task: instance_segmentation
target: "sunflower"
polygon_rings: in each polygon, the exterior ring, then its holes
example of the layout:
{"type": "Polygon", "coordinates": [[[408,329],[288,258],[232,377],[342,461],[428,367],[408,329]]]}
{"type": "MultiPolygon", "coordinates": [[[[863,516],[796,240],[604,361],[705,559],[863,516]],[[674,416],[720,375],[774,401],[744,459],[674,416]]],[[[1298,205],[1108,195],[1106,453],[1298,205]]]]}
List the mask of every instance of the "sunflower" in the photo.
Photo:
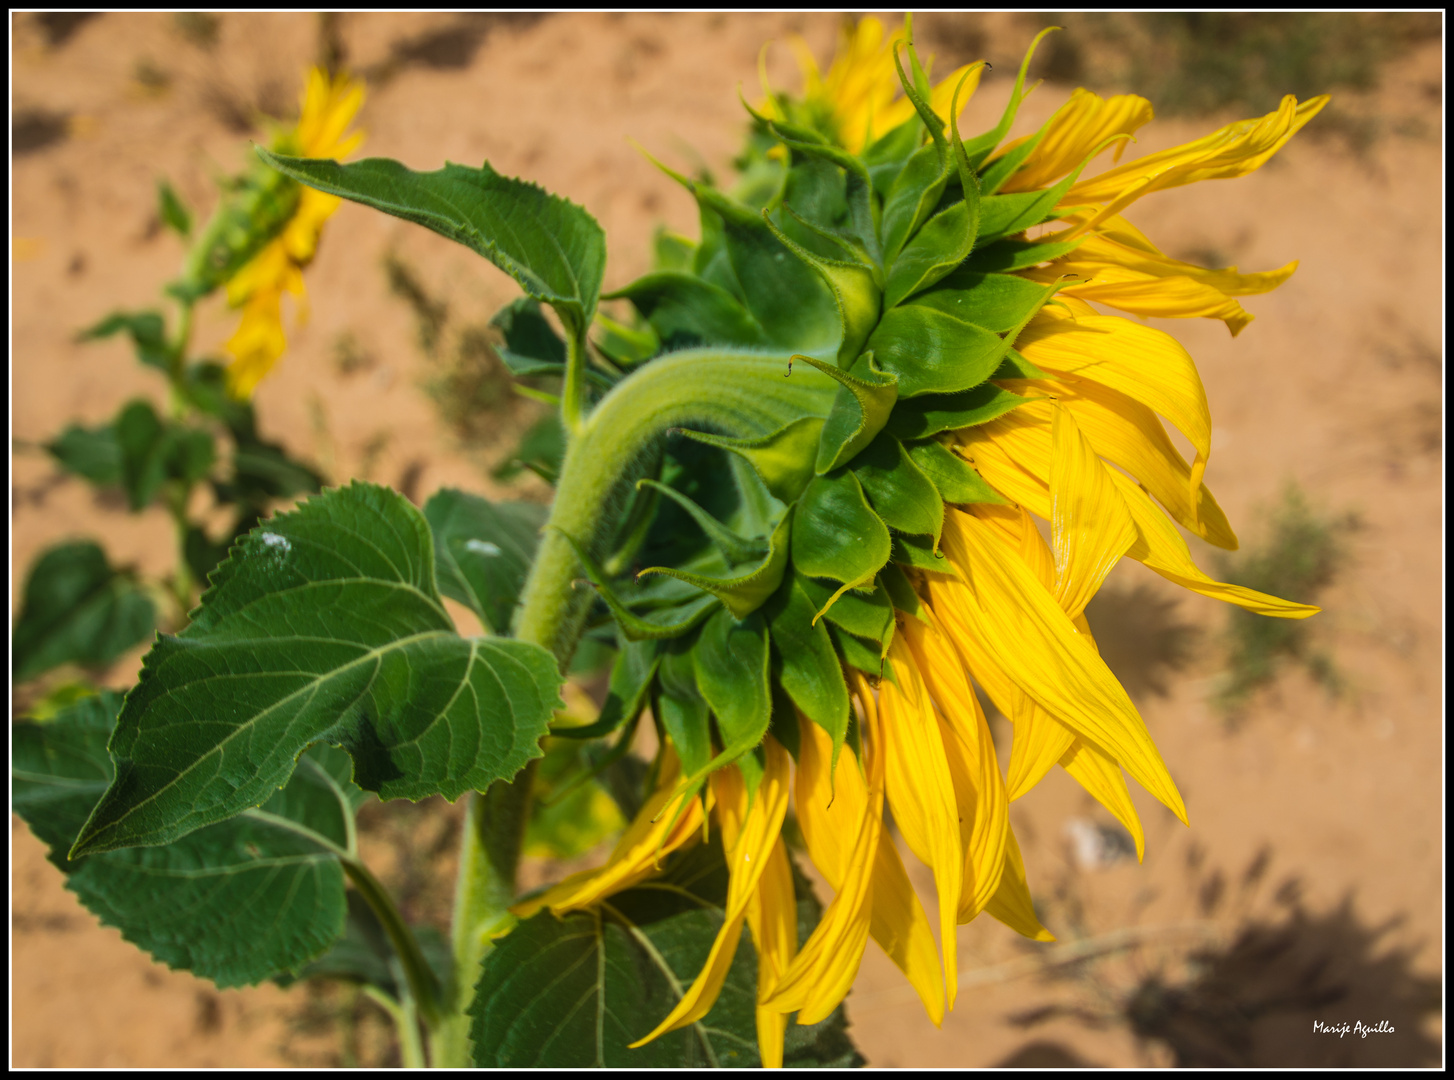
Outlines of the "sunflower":
{"type": "MultiPolygon", "coordinates": [[[[302,304],[306,297],[301,270],[313,260],[324,222],[334,213],[342,199],[306,186],[301,192],[296,207],[274,238],[226,283],[230,306],[243,308],[241,323],[224,347],[233,358],[228,367],[229,390],[240,399],[247,399],[286,349],[286,339],[282,324],[281,301],[284,291],[293,294],[302,304]]],[[[312,158],[341,158],[355,151],[362,139],[361,133],[344,134],[364,99],[363,83],[342,75],[332,78],[316,67],[310,71],[297,126],[274,139],[273,151],[312,158]]]]}
{"type": "MultiPolygon", "coordinates": [[[[1038,216],[1027,229],[993,232],[1001,294],[1045,284],[1027,319],[1007,325],[991,378],[970,390],[975,408],[904,438],[988,487],[974,498],[945,495],[931,549],[916,557],[900,546],[878,582],[892,603],[893,620],[881,656],[840,655],[854,713],[849,738],[836,738],[797,707],[773,708],[770,732],[759,746],[706,777],[686,776],[676,747],[663,738],[652,793],[603,867],[575,875],[513,909],[519,916],[586,909],[655,874],[666,857],[719,829],[730,872],[724,922],[702,971],[672,1011],[636,1045],[703,1018],[716,1000],[745,926],[758,955],[757,1027],[763,1064],[781,1065],[786,1024],[822,1021],[848,994],[871,936],[903,971],[936,1025],[954,1004],[958,982],[955,927],[985,912],[1030,939],[1054,940],[1037,919],[1007,809],[1058,764],[1128,829],[1142,857],[1145,837],[1124,778],[1127,773],[1185,823],[1186,806],[1140,715],[1099,654],[1083,611],[1114,565],[1127,556],[1187,589],[1272,617],[1304,618],[1319,609],[1210,579],[1195,565],[1176,524],[1223,549],[1238,546],[1232,528],[1203,480],[1211,448],[1208,402],[1191,356],[1167,333],[1093,308],[1093,303],[1141,316],[1217,318],[1236,335],[1251,319],[1235,298],[1276,288],[1297,266],[1250,275],[1171,260],[1120,215],[1140,196],[1200,180],[1239,177],[1259,167],[1325,105],[1325,97],[1298,104],[1291,96],[1267,117],[1232,124],[1196,141],[1080,178],[1089,162],[1113,147],[1116,158],[1153,112],[1144,98],[1076,92],[1038,134],[1001,145],[1025,78],[1022,66],[1010,114],[981,146],[977,181],[967,175],[954,115],[949,121],[963,184],[1024,200],[995,203],[1001,215],[1033,202],[1038,216]],[[835,893],[807,941],[797,942],[794,887],[781,827],[792,801],[809,857],[835,893]],[[939,940],[884,824],[889,810],[909,850],[933,872],[939,940]],[[1002,774],[975,683],[1012,722],[1008,776],[1002,774]],[[1162,428],[1163,417],[1182,432],[1196,451],[1189,464],[1162,428]],[[1050,523],[1048,544],[1034,518],[1050,523]]],[[[840,153],[862,150],[869,164],[897,127],[921,117],[946,161],[940,123],[978,78],[979,65],[962,69],[927,100],[898,99],[896,48],[904,37],[867,18],[845,36],[826,78],[805,55],[805,101],[831,115],[840,153]]],[[[795,153],[814,150],[807,135],[783,134],[795,153]]],[[[778,98],[779,115],[802,117],[802,103],[778,98]]],[[[982,287],[986,272],[969,267],[962,288],[982,287]]],[[[861,361],[860,392],[877,369],[861,361]]],[[[848,281],[842,261],[822,262],[848,281]]],[[[940,309],[962,293],[940,293],[940,309]]]]}

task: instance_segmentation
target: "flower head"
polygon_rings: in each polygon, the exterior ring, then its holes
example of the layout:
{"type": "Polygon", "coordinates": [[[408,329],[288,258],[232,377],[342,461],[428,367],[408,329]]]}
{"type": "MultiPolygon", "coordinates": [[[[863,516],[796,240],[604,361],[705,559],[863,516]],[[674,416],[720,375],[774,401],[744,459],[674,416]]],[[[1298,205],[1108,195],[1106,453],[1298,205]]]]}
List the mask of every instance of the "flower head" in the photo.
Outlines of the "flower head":
{"type": "MultiPolygon", "coordinates": [[[[244,310],[239,327],[224,346],[233,359],[228,368],[229,389],[238,397],[247,399],[285,351],[286,342],[281,313],[281,297],[286,291],[302,302],[306,297],[301,271],[314,257],[324,223],[338,207],[342,199],[307,186],[302,189],[295,208],[272,239],[226,283],[229,303],[244,310]]],[[[361,133],[344,134],[363,101],[363,83],[342,75],[332,78],[316,67],[310,71],[297,126],[274,139],[273,150],[301,157],[341,158],[356,150],[362,139],[361,133]]]]}
{"type": "MultiPolygon", "coordinates": [[[[1327,102],[1294,102],[1181,147],[1118,164],[1127,143],[1153,113],[1144,98],[1077,92],[1036,135],[1003,143],[1021,99],[1028,56],[1000,125],[965,143],[947,106],[979,78],[974,64],[931,91],[910,48],[907,72],[895,59],[907,37],[866,18],[844,40],[826,77],[805,53],[805,98],[777,98],[765,124],[789,147],[781,191],[757,216],[693,185],[702,206],[756,245],[705,235],[694,264],[700,282],[665,305],[666,274],[626,293],[659,332],[689,324],[698,337],[750,344],[799,332],[753,275],[777,274],[790,251],[820,275],[843,327],[830,352],[804,358],[836,382],[831,408],[753,440],[701,436],[742,455],[788,510],[761,551],[791,523],[790,557],[767,555],[758,571],[729,579],[677,574],[723,596],[777,573],[765,616],[774,652],[772,706],[755,749],[722,736],[690,770],[669,714],[653,793],[603,868],[576,875],[516,910],[523,915],[591,906],[653,874],[670,853],[720,828],[731,876],[724,924],[701,975],[643,1042],[707,1014],[745,924],[758,951],[758,1030],[764,1064],[781,1064],[785,1024],[823,1020],[849,992],[869,937],[902,969],[935,1023],[954,1005],[958,980],[954,927],[986,913],[1029,938],[1051,938],[1036,917],[1007,807],[1059,765],[1129,830],[1141,855],[1145,837],[1124,776],[1128,775],[1186,823],[1186,805],[1134,704],[1101,658],[1083,612],[1115,563],[1127,556],[1182,587],[1273,617],[1304,618],[1318,609],[1211,579],[1195,565],[1176,524],[1223,549],[1238,546],[1232,527],[1203,480],[1212,447],[1209,403],[1191,356],[1165,332],[1097,310],[1095,303],[1139,315],[1221,318],[1235,335],[1251,320],[1234,298],[1276,288],[1297,266],[1259,273],[1203,268],[1168,258],[1120,215],[1138,197],[1191,182],[1240,176],[1260,166],[1327,102]],[[780,831],[791,793],[809,857],[835,892],[816,929],[800,944],[793,929],[794,890],[780,831]],[[884,826],[888,809],[911,853],[933,871],[937,935],[884,826]],[[976,683],[1014,727],[1007,775],[1002,775],[976,683]],[[709,299],[713,321],[687,322],[688,295],[709,299]],[[1168,437],[1163,420],[1177,427],[1196,451],[1189,464],[1168,437]],[[1081,176],[1108,149],[1117,161],[1097,175],[1081,176]],[[843,170],[839,187],[824,185],[824,160],[843,170]],[[800,119],[826,115],[817,144],[800,119]]],[[[670,702],[696,693],[705,744],[707,706],[722,713],[709,660],[689,663],[709,633],[684,617],[675,656],[661,659],[660,694],[670,702]]],[[[730,615],[751,635],[754,604],[734,593],[730,615]]]]}

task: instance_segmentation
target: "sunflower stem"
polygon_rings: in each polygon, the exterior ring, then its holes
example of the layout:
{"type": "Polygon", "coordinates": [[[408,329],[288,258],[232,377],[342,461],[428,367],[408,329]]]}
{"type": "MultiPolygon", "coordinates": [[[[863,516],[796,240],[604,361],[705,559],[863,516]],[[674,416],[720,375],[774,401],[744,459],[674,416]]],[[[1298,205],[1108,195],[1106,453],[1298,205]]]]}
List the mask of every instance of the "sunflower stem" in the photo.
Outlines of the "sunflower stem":
{"type": "MultiPolygon", "coordinates": [[[[562,467],[554,505],[522,595],[514,636],[551,650],[562,673],[567,672],[595,595],[583,580],[584,572],[572,540],[598,560],[604,555],[637,475],[653,463],[652,449],[671,428],[688,425],[743,438],[766,434],[805,414],[827,415],[836,384],[804,364],[787,379],[788,355],[689,349],[658,360],[634,373],[604,397],[587,419],[580,418],[583,347],[578,341],[569,359],[562,408],[568,430],[574,414],[577,427],[562,467]]],[[[432,1064],[440,1068],[472,1065],[468,1010],[492,937],[508,927],[535,770],[533,762],[510,783],[497,782],[484,793],[472,795],[463,835],[453,923],[454,983],[447,1016],[432,1040],[432,1064]]]]}

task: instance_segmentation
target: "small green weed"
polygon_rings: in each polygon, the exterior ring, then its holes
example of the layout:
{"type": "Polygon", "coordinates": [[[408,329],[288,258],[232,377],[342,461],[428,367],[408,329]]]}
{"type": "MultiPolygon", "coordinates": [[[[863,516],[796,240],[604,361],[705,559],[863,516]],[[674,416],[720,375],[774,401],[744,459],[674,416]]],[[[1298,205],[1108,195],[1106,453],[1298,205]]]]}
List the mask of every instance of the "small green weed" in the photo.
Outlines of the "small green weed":
{"type": "MultiPolygon", "coordinates": [[[[1263,544],[1220,560],[1220,572],[1225,581],[1299,602],[1312,603],[1335,578],[1347,558],[1345,538],[1358,525],[1353,514],[1331,519],[1312,509],[1296,485],[1288,485],[1279,504],[1269,513],[1263,544]]],[[[1301,664],[1331,693],[1338,693],[1342,684],[1331,657],[1311,644],[1309,624],[1304,620],[1270,618],[1231,607],[1227,629],[1228,669],[1216,702],[1229,715],[1244,706],[1254,692],[1272,681],[1280,665],[1289,658],[1301,664]]]]}

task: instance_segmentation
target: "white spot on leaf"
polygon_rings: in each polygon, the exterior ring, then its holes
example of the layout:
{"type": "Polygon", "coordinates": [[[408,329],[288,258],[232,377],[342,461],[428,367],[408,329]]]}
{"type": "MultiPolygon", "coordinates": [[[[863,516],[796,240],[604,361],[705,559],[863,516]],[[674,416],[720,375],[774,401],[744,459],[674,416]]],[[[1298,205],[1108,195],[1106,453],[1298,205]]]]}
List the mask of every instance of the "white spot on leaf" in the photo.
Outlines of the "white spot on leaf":
{"type": "Polygon", "coordinates": [[[502,554],[501,549],[493,543],[477,539],[468,539],[464,545],[466,550],[486,557],[497,557],[502,554]]]}
{"type": "Polygon", "coordinates": [[[289,540],[281,535],[268,532],[264,532],[260,534],[261,541],[268,547],[274,549],[281,554],[291,551],[291,544],[289,540]]]}

